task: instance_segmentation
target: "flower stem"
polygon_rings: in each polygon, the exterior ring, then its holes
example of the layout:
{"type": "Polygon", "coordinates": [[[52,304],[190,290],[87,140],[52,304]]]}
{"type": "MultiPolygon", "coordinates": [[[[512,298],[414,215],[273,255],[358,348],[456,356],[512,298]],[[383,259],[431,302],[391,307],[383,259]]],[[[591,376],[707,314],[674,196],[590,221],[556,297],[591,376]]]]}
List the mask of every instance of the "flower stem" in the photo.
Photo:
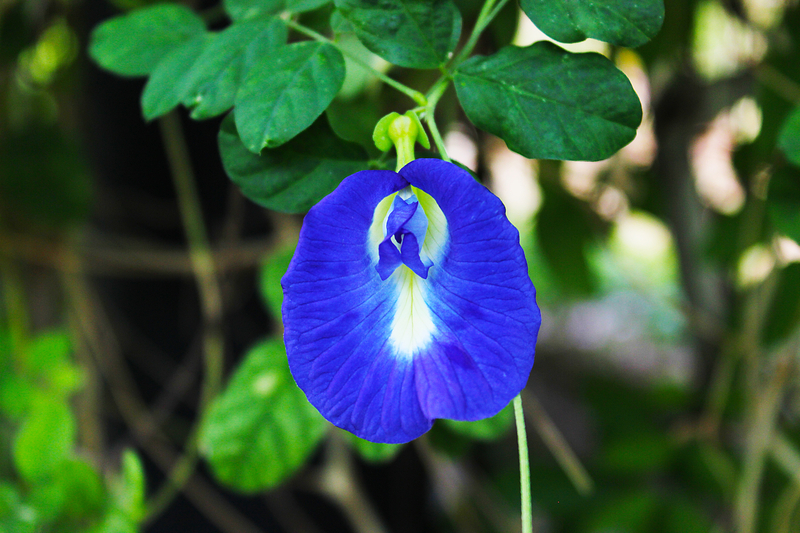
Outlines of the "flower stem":
{"type": "Polygon", "coordinates": [[[532,520],[532,509],[530,479],[529,457],[526,430],[521,395],[517,395],[513,400],[517,432],[520,468],[520,483],[521,505],[522,533],[532,533],[533,529],[532,520]]]}
{"type": "Polygon", "coordinates": [[[353,54],[339,47],[336,42],[315,31],[292,20],[280,18],[281,21],[291,28],[317,41],[327,43],[333,45],[344,55],[348,57],[351,61],[368,70],[385,83],[406,95],[413,100],[420,106],[425,106],[427,102],[425,97],[422,93],[411,88],[393,79],[353,54]]]}

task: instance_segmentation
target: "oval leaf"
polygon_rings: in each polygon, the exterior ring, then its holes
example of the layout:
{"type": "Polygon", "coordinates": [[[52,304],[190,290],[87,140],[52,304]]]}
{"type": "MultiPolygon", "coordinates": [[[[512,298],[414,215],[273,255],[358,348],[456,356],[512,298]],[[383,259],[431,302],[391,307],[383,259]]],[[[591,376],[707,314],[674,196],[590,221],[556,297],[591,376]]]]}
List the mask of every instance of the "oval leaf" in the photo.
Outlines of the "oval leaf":
{"type": "Polygon", "coordinates": [[[548,42],[539,42],[524,48],[509,46],[488,57],[476,56],[463,63],[456,72],[455,83],[458,97],[468,117],[476,126],[502,138],[510,148],[528,158],[582,160],[600,160],[610,156],[633,139],[642,117],[641,105],[628,79],[608,59],[596,53],[572,54],[548,42]]]}
{"type": "Polygon", "coordinates": [[[202,19],[189,9],[179,4],[160,4],[152,7],[138,10],[124,16],[116,17],[101,24],[93,31],[89,48],[89,54],[100,66],[117,74],[129,76],[141,76],[150,74],[165,55],[184,42],[205,31],[202,19]]]}
{"type": "Polygon", "coordinates": [[[335,4],[340,13],[349,21],[358,37],[368,49],[392,63],[403,67],[420,68],[436,68],[448,60],[459,40],[461,29],[461,16],[457,7],[449,0],[335,0],[335,4]]]}
{"type": "Polygon", "coordinates": [[[542,0],[520,0],[520,7],[539,29],[557,41],[571,43],[593,38],[621,46],[634,47],[642,45],[654,37],[660,29],[664,19],[664,7],[663,0],[642,0],[635,2],[628,0],[605,0],[601,2],[582,2],[542,0]]]}
{"type": "Polygon", "coordinates": [[[244,492],[260,491],[280,483],[302,465],[317,445],[329,426],[296,385],[290,373],[282,340],[274,339],[259,344],[250,351],[231,379],[225,391],[212,404],[202,425],[199,438],[200,450],[210,464],[217,478],[228,486],[244,492]]]}
{"type": "Polygon", "coordinates": [[[178,105],[187,91],[187,75],[209,41],[211,34],[201,34],[178,46],[164,57],[155,68],[146,85],[142,94],[142,110],[145,120],[151,120],[167,113],[178,105]]]}
{"type": "Polygon", "coordinates": [[[215,34],[194,63],[186,76],[186,89],[180,97],[185,106],[193,108],[190,116],[197,120],[207,119],[227,111],[234,103],[235,96],[243,77],[257,59],[269,55],[279,47],[286,43],[288,31],[286,25],[273,18],[253,20],[234,24],[222,32],[215,34]]]}
{"type": "Polygon", "coordinates": [[[341,140],[331,131],[326,118],[322,117],[314,124],[294,140],[279,148],[265,150],[260,156],[248,151],[239,138],[234,121],[230,114],[222,123],[219,136],[219,146],[224,167],[228,175],[241,189],[244,195],[253,201],[269,209],[290,213],[303,213],[334,189],[347,176],[368,166],[368,154],[359,145],[341,140]]]}
{"type": "Polygon", "coordinates": [[[236,126],[242,140],[250,151],[258,154],[264,147],[276,147],[288,141],[310,126],[329,105],[343,83],[345,72],[344,60],[340,52],[331,44],[316,42],[302,42],[283,47],[273,54],[260,58],[247,75],[236,96],[236,126]]]}

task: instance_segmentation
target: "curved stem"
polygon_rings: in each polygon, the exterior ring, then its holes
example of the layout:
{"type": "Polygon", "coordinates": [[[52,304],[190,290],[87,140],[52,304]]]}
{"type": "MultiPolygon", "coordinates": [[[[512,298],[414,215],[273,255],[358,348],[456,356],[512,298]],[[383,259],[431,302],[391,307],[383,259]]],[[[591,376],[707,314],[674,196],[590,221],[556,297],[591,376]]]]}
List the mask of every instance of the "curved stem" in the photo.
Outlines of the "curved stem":
{"type": "Polygon", "coordinates": [[[521,516],[522,520],[522,533],[532,533],[533,529],[532,518],[532,509],[530,479],[529,457],[525,424],[521,395],[517,395],[513,400],[518,440],[520,471],[521,516]]]}
{"type": "Polygon", "coordinates": [[[204,321],[203,351],[204,373],[200,399],[198,421],[190,432],[183,454],[170,471],[168,479],[148,505],[149,516],[157,514],[175,497],[191,476],[198,461],[197,436],[202,413],[219,390],[221,385],[224,359],[224,343],[221,330],[222,310],[222,298],[206,230],[201,211],[199,196],[195,186],[195,179],[178,115],[174,111],[162,118],[159,122],[188,244],[190,258],[202,305],[204,321]]]}
{"type": "Polygon", "coordinates": [[[315,40],[333,45],[344,55],[348,57],[351,61],[368,70],[385,83],[406,95],[413,100],[420,106],[425,106],[427,102],[423,94],[393,79],[353,54],[339,47],[336,42],[313,30],[291,20],[280,18],[281,21],[291,28],[315,40]]]}
{"type": "Polygon", "coordinates": [[[450,82],[450,77],[446,74],[437,81],[426,96],[427,100],[427,104],[424,109],[424,119],[428,126],[435,145],[442,158],[446,161],[450,162],[451,160],[447,154],[443,139],[438,129],[435,119],[435,109],[440,99],[448,87],[450,82]]]}

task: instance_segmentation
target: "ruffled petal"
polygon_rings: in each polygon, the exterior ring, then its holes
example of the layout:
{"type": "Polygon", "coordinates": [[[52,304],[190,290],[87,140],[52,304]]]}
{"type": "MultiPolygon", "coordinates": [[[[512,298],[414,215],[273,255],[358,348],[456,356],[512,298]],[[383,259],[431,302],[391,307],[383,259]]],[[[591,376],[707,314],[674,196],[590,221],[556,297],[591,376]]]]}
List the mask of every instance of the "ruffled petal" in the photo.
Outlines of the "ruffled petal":
{"type": "MultiPolygon", "coordinates": [[[[366,439],[378,442],[408,442],[428,430],[435,418],[474,420],[494,415],[524,387],[531,369],[540,318],[517,232],[505,217],[502,203],[468,174],[454,165],[437,160],[416,160],[397,173],[385,171],[363,171],[346,178],[335,191],[321,201],[306,216],[295,255],[283,280],[285,340],[290,367],[299,386],[327,420],[366,439]],[[424,231],[418,223],[409,224],[400,244],[402,253],[428,264],[426,280],[404,264],[381,280],[379,246],[391,241],[395,224],[388,224],[396,193],[410,184],[414,186],[428,223],[424,231]]],[[[397,228],[403,227],[415,217],[413,212],[397,228]]]]}

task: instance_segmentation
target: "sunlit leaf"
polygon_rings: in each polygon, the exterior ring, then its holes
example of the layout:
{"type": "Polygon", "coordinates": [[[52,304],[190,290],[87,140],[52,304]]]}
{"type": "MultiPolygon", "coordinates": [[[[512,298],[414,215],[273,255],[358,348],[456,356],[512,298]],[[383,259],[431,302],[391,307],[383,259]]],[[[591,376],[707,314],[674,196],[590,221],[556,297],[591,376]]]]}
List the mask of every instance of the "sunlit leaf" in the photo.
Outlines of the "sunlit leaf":
{"type": "Polygon", "coordinates": [[[201,18],[189,9],[179,4],[163,3],[103,22],[93,31],[89,47],[89,54],[101,67],[121,75],[138,76],[150,74],[161,59],[179,45],[204,32],[205,28],[201,18]]]}
{"type": "Polygon", "coordinates": [[[461,29],[461,14],[451,0],[335,0],[335,4],[339,12],[348,20],[359,39],[372,51],[390,62],[400,66],[418,68],[435,68],[447,61],[458,42],[461,29]]]}
{"type": "Polygon", "coordinates": [[[282,339],[264,341],[250,351],[232,377],[225,391],[212,404],[203,422],[200,434],[200,449],[218,479],[232,488],[245,492],[260,491],[278,484],[302,466],[330,426],[307,400],[290,375],[282,339]]]}
{"type": "Polygon", "coordinates": [[[61,466],[74,447],[76,432],[75,421],[68,405],[58,399],[40,398],[34,405],[30,413],[23,423],[15,439],[13,453],[15,467],[23,478],[29,480],[36,480],[52,473],[61,466]]]}
{"type": "Polygon", "coordinates": [[[529,158],[583,160],[600,160],[610,156],[633,139],[642,117],[641,105],[628,79],[608,59],[596,53],[578,54],[569,53],[549,42],[539,42],[524,48],[509,46],[488,57],[476,56],[460,65],[454,78],[457,94],[467,116],[476,126],[502,138],[511,149],[529,158]]]}
{"type": "Polygon", "coordinates": [[[186,88],[180,95],[183,104],[192,108],[191,117],[197,120],[205,119],[221,114],[233,106],[236,93],[243,78],[254,62],[261,58],[269,55],[280,46],[285,44],[288,34],[286,25],[274,18],[261,18],[234,24],[225,30],[213,36],[186,75],[184,83],[186,88]]]}
{"type": "Polygon", "coordinates": [[[235,101],[236,109],[235,117],[237,129],[242,140],[249,150],[257,154],[265,147],[273,148],[285,143],[310,126],[325,110],[341,87],[345,73],[344,61],[340,52],[331,44],[306,41],[283,47],[274,53],[261,58],[251,68],[237,93],[235,101]]]}
{"type": "Polygon", "coordinates": [[[325,117],[318,119],[309,129],[288,143],[275,149],[265,149],[260,156],[247,150],[239,138],[234,121],[230,115],[222,123],[219,136],[219,145],[224,167],[228,175],[241,189],[244,195],[263,206],[278,211],[294,213],[304,212],[329,193],[347,176],[367,166],[367,154],[361,146],[338,139],[330,130],[325,117]]]}
{"type": "Polygon", "coordinates": [[[600,2],[582,2],[539,0],[520,0],[520,7],[536,25],[540,29],[555,40],[566,43],[579,42],[589,37],[622,46],[635,47],[644,44],[657,34],[662,24],[664,16],[664,7],[663,0],[641,0],[633,2],[629,0],[604,0],[600,2]]]}

